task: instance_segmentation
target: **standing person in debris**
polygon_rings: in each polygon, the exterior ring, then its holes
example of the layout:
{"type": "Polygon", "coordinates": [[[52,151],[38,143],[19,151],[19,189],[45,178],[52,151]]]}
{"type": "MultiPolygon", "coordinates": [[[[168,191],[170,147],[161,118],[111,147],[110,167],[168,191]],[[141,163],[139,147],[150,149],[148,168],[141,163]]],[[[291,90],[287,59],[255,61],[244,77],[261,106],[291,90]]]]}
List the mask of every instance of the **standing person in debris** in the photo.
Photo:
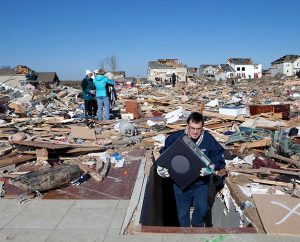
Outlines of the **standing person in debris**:
{"type": "Polygon", "coordinates": [[[96,89],[96,98],[98,106],[98,120],[102,121],[103,119],[103,105],[105,109],[105,116],[104,120],[109,120],[110,118],[110,104],[108,95],[106,89],[106,85],[107,83],[113,85],[115,85],[115,82],[107,77],[105,76],[105,72],[103,69],[99,69],[98,73],[99,74],[95,77],[94,82],[96,89]]]}
{"type": "Polygon", "coordinates": [[[172,84],[174,88],[177,80],[177,77],[175,73],[173,73],[172,76],[172,84]]]}
{"type": "MultiPolygon", "coordinates": [[[[171,146],[177,139],[186,134],[190,137],[212,162],[212,163],[209,167],[203,168],[199,171],[199,178],[184,190],[182,190],[173,182],[173,190],[174,192],[179,223],[181,227],[190,227],[191,224],[194,227],[203,227],[206,214],[208,210],[208,185],[210,181],[210,177],[214,170],[219,170],[225,167],[224,156],[224,149],[215,139],[211,134],[203,130],[204,118],[199,112],[192,112],[187,119],[187,126],[185,130],[181,130],[174,133],[167,137],[165,141],[165,146],[160,151],[160,155],[171,146]],[[190,210],[192,203],[194,208],[191,221],[190,218],[190,210]]],[[[168,169],[157,165],[157,174],[163,178],[170,177],[168,169]]]]}
{"type": "Polygon", "coordinates": [[[96,90],[92,77],[91,79],[92,74],[90,70],[86,70],[86,75],[84,79],[83,79],[81,83],[83,99],[84,99],[85,109],[85,118],[90,118],[88,117],[96,116],[97,108],[97,104],[95,98],[96,90]]]}

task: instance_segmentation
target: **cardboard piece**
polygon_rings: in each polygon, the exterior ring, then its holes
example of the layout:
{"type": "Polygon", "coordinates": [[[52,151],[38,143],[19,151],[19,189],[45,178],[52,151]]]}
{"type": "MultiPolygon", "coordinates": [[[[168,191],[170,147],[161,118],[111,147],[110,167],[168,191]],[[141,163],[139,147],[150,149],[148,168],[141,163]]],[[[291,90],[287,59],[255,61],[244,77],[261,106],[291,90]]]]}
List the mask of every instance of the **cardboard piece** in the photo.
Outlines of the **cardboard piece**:
{"type": "Polygon", "coordinates": [[[268,195],[256,194],[252,195],[258,212],[261,220],[266,232],[269,234],[295,234],[299,235],[300,213],[300,199],[292,197],[288,195],[268,195]]]}
{"type": "Polygon", "coordinates": [[[75,126],[71,126],[71,134],[73,138],[77,138],[91,140],[95,140],[96,138],[94,129],[91,129],[87,127],[75,126]]]}
{"type": "Polygon", "coordinates": [[[12,102],[12,104],[11,102],[8,106],[12,109],[14,109],[15,113],[24,113],[24,109],[22,105],[17,103],[12,102]]]}

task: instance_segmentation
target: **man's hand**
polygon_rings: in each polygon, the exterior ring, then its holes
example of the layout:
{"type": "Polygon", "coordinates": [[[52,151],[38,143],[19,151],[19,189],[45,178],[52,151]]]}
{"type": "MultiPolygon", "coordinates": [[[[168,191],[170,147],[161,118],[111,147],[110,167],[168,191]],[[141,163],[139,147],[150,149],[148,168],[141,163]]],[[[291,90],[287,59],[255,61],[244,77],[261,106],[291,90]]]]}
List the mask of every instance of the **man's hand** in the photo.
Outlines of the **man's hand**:
{"type": "Polygon", "coordinates": [[[161,167],[162,166],[157,166],[157,174],[163,178],[170,177],[170,175],[167,168],[161,167]]]}
{"type": "Polygon", "coordinates": [[[201,177],[206,176],[212,174],[214,172],[215,166],[216,165],[212,164],[208,166],[201,169],[200,172],[200,176],[203,176],[201,177]]]}

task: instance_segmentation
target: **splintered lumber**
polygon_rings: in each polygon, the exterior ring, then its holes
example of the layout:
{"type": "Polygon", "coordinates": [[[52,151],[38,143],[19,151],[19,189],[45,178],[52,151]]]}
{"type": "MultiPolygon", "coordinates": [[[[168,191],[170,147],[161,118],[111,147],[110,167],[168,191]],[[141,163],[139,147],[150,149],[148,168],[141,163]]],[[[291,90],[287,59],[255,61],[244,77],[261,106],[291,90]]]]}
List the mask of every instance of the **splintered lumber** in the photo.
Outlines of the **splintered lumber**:
{"type": "Polygon", "coordinates": [[[0,168],[3,167],[15,164],[15,165],[26,162],[32,160],[36,159],[36,156],[34,155],[21,155],[14,153],[12,153],[6,156],[1,157],[0,162],[0,168]]]}
{"type": "Polygon", "coordinates": [[[213,130],[209,129],[205,127],[203,127],[203,130],[205,130],[212,134],[214,137],[222,141],[222,142],[226,142],[228,140],[228,136],[221,134],[213,130]]]}
{"type": "Polygon", "coordinates": [[[156,136],[160,134],[166,134],[178,131],[175,129],[171,129],[169,130],[165,130],[157,132],[153,132],[155,131],[151,132],[143,133],[142,136],[144,138],[156,136]]]}
{"type": "Polygon", "coordinates": [[[165,126],[171,129],[180,130],[181,130],[185,128],[186,124],[170,124],[168,125],[165,126]]]}
{"type": "Polygon", "coordinates": [[[281,160],[289,163],[292,164],[297,165],[295,166],[300,167],[300,161],[296,161],[286,157],[270,152],[266,152],[265,155],[269,157],[281,160]]]}
{"type": "Polygon", "coordinates": [[[276,186],[281,186],[286,187],[290,189],[294,188],[293,187],[293,184],[284,182],[273,181],[262,179],[254,178],[250,178],[251,181],[252,179],[252,181],[257,183],[269,185],[276,186]]]}
{"type": "Polygon", "coordinates": [[[284,81],[284,86],[300,86],[300,81],[286,81],[285,83],[284,81]]]}
{"type": "Polygon", "coordinates": [[[80,163],[78,163],[78,165],[83,172],[84,170],[84,172],[89,174],[92,178],[98,182],[102,181],[104,177],[102,176],[98,173],[88,166],[80,163]]]}
{"type": "Polygon", "coordinates": [[[237,124],[238,126],[239,122],[229,121],[231,122],[225,122],[213,124],[210,124],[206,123],[205,126],[206,128],[211,129],[218,129],[227,127],[231,127],[236,124],[237,124]]]}
{"type": "Polygon", "coordinates": [[[284,174],[298,176],[298,177],[300,176],[300,172],[289,171],[280,169],[277,169],[265,167],[262,167],[258,169],[261,170],[263,172],[264,172],[268,171],[273,173],[284,174]]]}
{"type": "Polygon", "coordinates": [[[75,154],[78,155],[94,152],[103,152],[107,149],[103,147],[84,147],[82,148],[75,148],[65,151],[64,154],[75,155],[75,154]]]}
{"type": "Polygon", "coordinates": [[[230,172],[246,173],[248,174],[261,173],[270,175],[271,173],[271,172],[267,170],[256,169],[238,168],[226,168],[227,171],[230,172]]]}
{"type": "Polygon", "coordinates": [[[24,175],[14,178],[10,179],[10,183],[26,191],[46,191],[57,188],[65,186],[73,180],[74,180],[81,176],[82,172],[78,165],[64,165],[66,164],[55,167],[52,167],[37,171],[30,172],[24,175]]]}
{"type": "MultiPolygon", "coordinates": [[[[71,162],[74,163],[79,166],[80,169],[84,172],[89,174],[92,178],[98,182],[102,181],[106,175],[107,171],[108,171],[108,167],[107,166],[104,176],[102,173],[100,174],[96,171],[89,167],[88,165],[82,164],[82,161],[77,159],[72,159],[71,162]]],[[[103,167],[102,171],[104,169],[103,167]]]]}
{"type": "Polygon", "coordinates": [[[48,142],[36,141],[10,141],[10,144],[15,144],[27,146],[39,148],[44,148],[53,150],[54,149],[63,149],[68,148],[71,146],[68,144],[60,144],[48,142]]]}
{"type": "Polygon", "coordinates": [[[298,118],[294,118],[286,122],[287,125],[286,128],[292,128],[298,126],[299,126],[300,122],[300,117],[296,117],[298,118]]]}
{"type": "Polygon", "coordinates": [[[246,150],[244,149],[256,148],[269,146],[273,143],[272,142],[271,138],[267,138],[265,139],[251,142],[247,142],[243,144],[242,145],[240,149],[240,152],[242,153],[246,150]]]}
{"type": "Polygon", "coordinates": [[[225,120],[232,120],[241,121],[245,121],[245,118],[241,116],[234,116],[221,114],[207,111],[204,111],[203,114],[206,117],[212,117],[219,118],[225,120]]]}
{"type": "Polygon", "coordinates": [[[20,122],[35,121],[42,121],[40,122],[47,121],[51,121],[64,120],[64,118],[62,117],[35,117],[33,118],[13,118],[13,122],[15,123],[20,122]]]}
{"type": "MultiPolygon", "coordinates": [[[[249,199],[241,190],[238,184],[232,182],[231,179],[226,179],[225,181],[230,191],[230,193],[237,204],[240,204],[245,201],[249,200],[249,199]]],[[[243,210],[243,211],[248,218],[249,218],[252,223],[253,227],[255,228],[258,233],[265,233],[264,229],[258,214],[257,210],[254,208],[247,208],[243,210]]]]}
{"type": "Polygon", "coordinates": [[[41,141],[11,141],[8,143],[13,144],[28,146],[38,148],[44,148],[52,150],[57,149],[76,148],[84,148],[103,149],[103,147],[101,146],[95,146],[80,144],[59,143],[56,143],[41,141]]]}

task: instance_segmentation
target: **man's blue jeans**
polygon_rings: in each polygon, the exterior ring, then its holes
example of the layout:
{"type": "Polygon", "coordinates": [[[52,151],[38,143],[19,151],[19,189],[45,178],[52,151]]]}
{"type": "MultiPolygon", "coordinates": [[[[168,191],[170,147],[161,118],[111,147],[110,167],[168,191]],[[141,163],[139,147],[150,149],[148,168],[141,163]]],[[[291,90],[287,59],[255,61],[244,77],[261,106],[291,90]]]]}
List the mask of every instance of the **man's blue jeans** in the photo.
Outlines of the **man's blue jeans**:
{"type": "Polygon", "coordinates": [[[110,116],[110,108],[109,97],[105,96],[100,96],[95,99],[97,99],[98,111],[98,120],[103,120],[103,104],[105,108],[105,120],[109,120],[110,116]]]}
{"type": "Polygon", "coordinates": [[[190,227],[191,224],[194,227],[204,227],[204,221],[208,208],[208,184],[200,184],[194,183],[190,188],[183,192],[175,183],[174,186],[174,190],[177,210],[179,223],[181,227],[190,227]],[[192,220],[190,222],[190,208],[193,203],[194,209],[192,216],[192,220]]]}

